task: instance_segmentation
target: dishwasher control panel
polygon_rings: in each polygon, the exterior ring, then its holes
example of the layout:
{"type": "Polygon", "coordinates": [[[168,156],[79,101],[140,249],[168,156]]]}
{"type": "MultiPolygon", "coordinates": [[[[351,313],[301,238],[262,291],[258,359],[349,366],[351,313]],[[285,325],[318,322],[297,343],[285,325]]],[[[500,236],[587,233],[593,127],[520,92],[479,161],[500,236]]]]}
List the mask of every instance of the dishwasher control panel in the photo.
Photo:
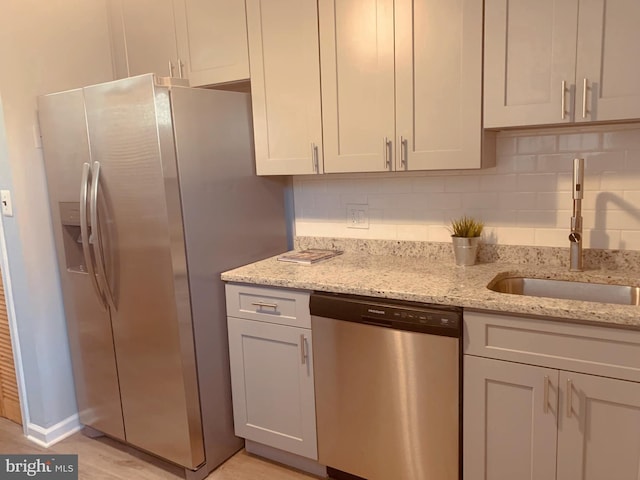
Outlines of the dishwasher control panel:
{"type": "Polygon", "coordinates": [[[313,293],[310,299],[310,315],[396,329],[458,337],[461,331],[462,309],[458,307],[454,307],[389,300],[383,300],[372,297],[353,296],[328,293],[313,293]]]}

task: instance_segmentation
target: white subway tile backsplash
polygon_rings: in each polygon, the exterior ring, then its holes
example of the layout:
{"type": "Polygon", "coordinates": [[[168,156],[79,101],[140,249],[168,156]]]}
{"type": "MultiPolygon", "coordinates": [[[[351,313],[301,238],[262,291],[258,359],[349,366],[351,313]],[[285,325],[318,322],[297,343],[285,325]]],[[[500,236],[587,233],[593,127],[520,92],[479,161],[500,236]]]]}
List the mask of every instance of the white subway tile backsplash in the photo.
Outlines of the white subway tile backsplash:
{"type": "Polygon", "coordinates": [[[476,209],[480,206],[484,209],[499,209],[499,197],[497,192],[475,192],[473,193],[462,193],[462,207],[467,210],[472,209],[476,209]]]}
{"type": "Polygon", "coordinates": [[[502,133],[498,133],[496,140],[496,153],[498,157],[503,156],[514,156],[517,152],[517,138],[512,136],[506,136],[502,133]]]}
{"type": "Polygon", "coordinates": [[[572,159],[578,156],[585,158],[585,187],[583,205],[584,247],[640,250],[640,127],[616,127],[568,133],[546,129],[544,133],[526,132],[499,132],[497,140],[497,167],[482,170],[333,175],[294,177],[295,225],[297,235],[336,237],[435,241],[449,241],[450,233],[447,227],[451,219],[465,214],[474,216],[485,222],[484,242],[502,244],[568,247],[568,234],[572,209],[572,159]],[[346,203],[366,203],[369,207],[369,229],[346,228],[346,203]]]}
{"type": "Polygon", "coordinates": [[[603,133],[603,149],[608,150],[640,149],[640,128],[633,128],[635,129],[619,130],[603,133]]]}
{"type": "Polygon", "coordinates": [[[467,175],[461,175],[457,176],[450,176],[444,178],[445,184],[445,192],[455,192],[462,193],[479,191],[480,179],[480,175],[469,176],[467,175]]]}
{"type": "Polygon", "coordinates": [[[616,151],[614,152],[597,152],[587,153],[579,156],[585,158],[585,170],[588,170],[591,175],[603,172],[615,172],[624,171],[626,164],[626,151],[616,151]]]}
{"type": "Polygon", "coordinates": [[[537,208],[540,208],[537,203],[537,194],[534,192],[501,192],[498,197],[499,199],[500,209],[505,209],[507,208],[517,210],[529,210],[537,208]]]}
{"type": "Polygon", "coordinates": [[[640,211],[640,184],[637,185],[637,190],[633,191],[627,191],[623,192],[623,199],[625,203],[630,204],[629,207],[632,207],[639,211],[640,211]]]}
{"type": "Polygon", "coordinates": [[[555,227],[557,223],[557,213],[552,210],[547,211],[537,210],[522,210],[517,213],[516,219],[519,226],[524,227],[555,227]]]}
{"type": "Polygon", "coordinates": [[[510,158],[504,158],[500,160],[505,163],[512,166],[511,170],[520,173],[533,172],[537,172],[537,167],[538,157],[534,155],[517,155],[510,158]]]}
{"type": "Polygon", "coordinates": [[[572,154],[562,153],[556,154],[547,154],[539,155],[537,160],[536,169],[539,172],[563,172],[572,171],[573,165],[573,159],[577,156],[572,154]]]}
{"type": "Polygon", "coordinates": [[[568,247],[569,242],[568,239],[568,231],[565,229],[539,228],[534,229],[535,245],[542,245],[554,247],[568,247]]]}
{"type": "Polygon", "coordinates": [[[628,170],[634,171],[640,170],[640,149],[627,149],[625,157],[626,157],[625,168],[628,170]]]}
{"type": "Polygon", "coordinates": [[[439,210],[450,209],[462,209],[462,196],[458,193],[432,193],[426,195],[423,205],[425,209],[435,209],[439,210]]]}
{"type": "Polygon", "coordinates": [[[427,225],[407,224],[398,224],[396,230],[396,238],[400,238],[406,241],[425,241],[429,234],[429,229],[427,225]]]}
{"type": "Polygon", "coordinates": [[[557,185],[557,178],[556,174],[550,173],[537,173],[535,174],[524,174],[518,175],[517,182],[517,189],[520,191],[527,191],[532,192],[545,191],[547,192],[556,191],[557,185]]]}
{"type": "MultiPolygon", "coordinates": [[[[572,194],[569,190],[564,191],[548,192],[538,192],[536,195],[535,208],[540,210],[555,211],[560,209],[571,208],[573,203],[572,194]]],[[[588,194],[585,198],[591,198],[588,194]]],[[[582,208],[586,208],[584,202],[582,208]]]]}
{"type": "Polygon", "coordinates": [[[558,135],[558,151],[562,152],[569,151],[583,152],[586,151],[599,149],[601,143],[600,139],[601,135],[598,133],[578,133],[574,134],[558,135]]]}
{"type": "Polygon", "coordinates": [[[445,183],[442,177],[422,176],[416,177],[411,177],[411,190],[415,192],[424,193],[439,192],[443,192],[445,187],[445,183]]]}
{"type": "Polygon", "coordinates": [[[492,228],[488,227],[484,235],[485,241],[496,244],[517,245],[535,245],[535,230],[530,228],[510,227],[498,227],[492,228]]]}
{"type": "Polygon", "coordinates": [[[539,135],[537,136],[523,136],[517,138],[517,153],[522,154],[537,154],[552,153],[557,151],[557,145],[558,137],[554,135],[539,135]]]}
{"type": "Polygon", "coordinates": [[[517,176],[514,174],[505,174],[501,175],[497,174],[492,174],[488,175],[484,175],[480,176],[480,191],[485,192],[509,192],[517,190],[517,176]]]}
{"type": "Polygon", "coordinates": [[[611,192],[631,190],[636,190],[640,188],[640,172],[627,172],[621,171],[619,172],[606,172],[602,173],[600,186],[601,190],[611,192]]]}
{"type": "Polygon", "coordinates": [[[636,250],[640,250],[640,231],[628,231],[624,230],[620,232],[620,239],[619,246],[616,248],[623,249],[636,250]]]}

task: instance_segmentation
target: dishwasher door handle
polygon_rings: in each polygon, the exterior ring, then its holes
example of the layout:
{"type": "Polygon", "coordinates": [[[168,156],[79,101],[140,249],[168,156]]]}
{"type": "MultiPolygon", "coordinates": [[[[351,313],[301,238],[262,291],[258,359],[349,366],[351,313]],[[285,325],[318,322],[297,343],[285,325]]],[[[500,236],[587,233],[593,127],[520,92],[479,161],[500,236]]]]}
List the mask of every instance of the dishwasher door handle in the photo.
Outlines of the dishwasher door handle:
{"type": "Polygon", "coordinates": [[[391,321],[387,320],[374,318],[372,317],[362,316],[361,318],[361,322],[365,324],[382,327],[391,328],[393,327],[393,323],[391,321]]]}

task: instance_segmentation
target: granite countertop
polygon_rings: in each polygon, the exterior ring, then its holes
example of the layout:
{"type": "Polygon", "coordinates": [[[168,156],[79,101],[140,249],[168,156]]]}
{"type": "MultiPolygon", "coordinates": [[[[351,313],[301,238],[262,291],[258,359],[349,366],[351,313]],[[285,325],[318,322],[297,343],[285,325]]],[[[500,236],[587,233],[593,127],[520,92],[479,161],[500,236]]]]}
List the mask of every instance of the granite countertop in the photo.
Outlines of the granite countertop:
{"type": "MultiPolygon", "coordinates": [[[[595,283],[640,285],[640,272],[628,269],[588,269],[583,272],[571,273],[565,266],[556,264],[512,263],[499,260],[463,267],[456,266],[448,255],[404,256],[383,251],[355,251],[346,249],[343,255],[311,265],[302,265],[279,261],[273,257],[222,273],[222,281],[370,296],[457,306],[477,310],[485,310],[540,317],[550,317],[572,321],[604,324],[636,329],[640,329],[640,306],[608,304],[573,300],[564,300],[499,293],[488,289],[487,285],[498,275],[585,281],[595,283]]],[[[446,252],[450,246],[441,246],[446,252]]],[[[302,248],[308,248],[308,244],[302,244],[302,248]]]]}

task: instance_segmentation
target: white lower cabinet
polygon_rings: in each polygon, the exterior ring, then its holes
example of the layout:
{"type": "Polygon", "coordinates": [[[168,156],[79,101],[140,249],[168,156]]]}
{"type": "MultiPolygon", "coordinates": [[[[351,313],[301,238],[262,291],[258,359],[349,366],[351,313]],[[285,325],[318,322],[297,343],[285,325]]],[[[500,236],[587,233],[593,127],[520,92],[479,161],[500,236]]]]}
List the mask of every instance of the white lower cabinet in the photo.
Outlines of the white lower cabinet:
{"type": "Polygon", "coordinates": [[[557,387],[557,371],[538,367],[479,357],[464,356],[464,430],[464,480],[509,480],[516,479],[549,480],[555,478],[556,431],[556,419],[557,407],[545,412],[543,406],[544,378],[556,376],[553,382],[557,387]]]}
{"type": "Polygon", "coordinates": [[[553,321],[533,320],[473,312],[465,315],[467,353],[464,359],[464,480],[507,480],[527,478],[533,480],[588,480],[592,479],[633,480],[640,478],[640,382],[599,376],[552,368],[548,364],[556,362],[565,367],[571,364],[578,370],[598,370],[600,365],[613,370],[619,368],[623,377],[637,377],[640,352],[640,332],[568,324],[557,327],[553,321]],[[581,347],[590,343],[601,346],[600,350],[605,351],[610,347],[617,348],[618,354],[606,360],[596,349],[590,351],[581,347]],[[514,355],[529,359],[539,354],[545,366],[532,365],[503,359],[514,355]],[[527,333],[531,336],[529,343],[521,341],[527,333]],[[546,336],[546,341],[540,343],[538,335],[546,336]],[[499,357],[484,358],[476,354],[499,357]],[[556,348],[565,350],[561,356],[556,348]]]}
{"type": "Polygon", "coordinates": [[[308,321],[308,293],[292,292],[289,297],[287,290],[271,289],[259,287],[227,286],[227,309],[229,315],[245,310],[243,304],[253,305],[256,311],[248,314],[260,320],[227,316],[235,431],[236,435],[271,447],[311,459],[317,460],[317,451],[311,329],[283,324],[297,321],[306,326],[308,321]],[[306,300],[306,315],[304,305],[299,304],[306,300]],[[233,308],[234,304],[243,308],[233,308]]]}

